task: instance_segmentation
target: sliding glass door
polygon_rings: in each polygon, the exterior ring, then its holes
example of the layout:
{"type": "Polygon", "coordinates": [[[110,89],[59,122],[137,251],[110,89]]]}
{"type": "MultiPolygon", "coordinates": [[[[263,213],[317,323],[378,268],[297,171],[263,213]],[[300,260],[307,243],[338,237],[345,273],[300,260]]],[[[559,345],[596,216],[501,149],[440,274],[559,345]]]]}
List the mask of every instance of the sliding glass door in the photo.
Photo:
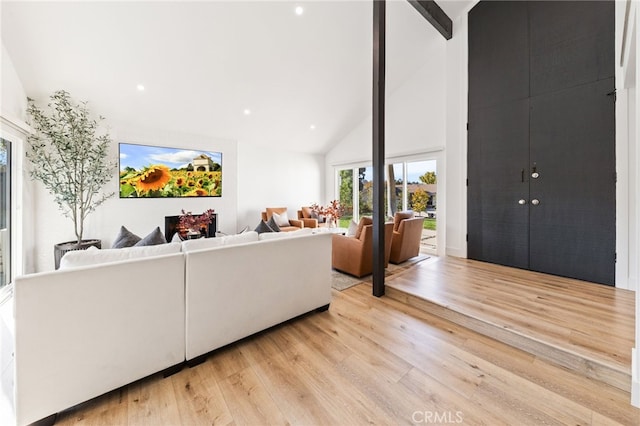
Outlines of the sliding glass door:
{"type": "Polygon", "coordinates": [[[434,252],[437,248],[436,240],[437,240],[436,228],[437,220],[437,171],[436,160],[405,162],[407,173],[407,196],[408,208],[414,211],[418,215],[425,217],[423,228],[422,243],[423,249],[427,252],[434,252]]]}
{"type": "Polygon", "coordinates": [[[354,210],[353,169],[342,169],[338,171],[338,193],[339,191],[338,199],[343,209],[343,213],[340,219],[339,227],[348,227],[352,218],[353,218],[354,210]]]}
{"type": "MultiPolygon", "coordinates": [[[[387,217],[392,218],[397,211],[412,209],[416,214],[425,218],[422,242],[422,248],[427,252],[436,253],[437,195],[437,168],[435,159],[396,161],[385,166],[385,187],[384,208],[387,217]]],[[[340,222],[340,227],[348,227],[352,218],[357,222],[362,216],[371,216],[373,212],[373,195],[372,166],[342,168],[336,171],[338,198],[345,210],[340,222]]]]}

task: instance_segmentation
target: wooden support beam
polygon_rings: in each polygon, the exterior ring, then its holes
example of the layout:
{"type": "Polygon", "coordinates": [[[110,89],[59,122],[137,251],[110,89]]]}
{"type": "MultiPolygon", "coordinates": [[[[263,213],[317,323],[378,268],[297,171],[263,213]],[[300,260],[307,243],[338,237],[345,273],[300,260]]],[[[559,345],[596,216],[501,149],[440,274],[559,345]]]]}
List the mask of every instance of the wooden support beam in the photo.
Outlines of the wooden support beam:
{"type": "Polygon", "coordinates": [[[385,49],[386,27],[386,0],[373,0],[373,110],[372,114],[373,130],[373,218],[373,296],[380,297],[385,294],[384,273],[385,268],[384,261],[384,224],[385,220],[384,203],[384,171],[385,149],[385,49]]]}
{"type": "Polygon", "coordinates": [[[448,40],[452,39],[453,32],[452,25],[452,21],[444,11],[439,7],[435,1],[429,0],[408,0],[411,5],[430,23],[448,40]]]}

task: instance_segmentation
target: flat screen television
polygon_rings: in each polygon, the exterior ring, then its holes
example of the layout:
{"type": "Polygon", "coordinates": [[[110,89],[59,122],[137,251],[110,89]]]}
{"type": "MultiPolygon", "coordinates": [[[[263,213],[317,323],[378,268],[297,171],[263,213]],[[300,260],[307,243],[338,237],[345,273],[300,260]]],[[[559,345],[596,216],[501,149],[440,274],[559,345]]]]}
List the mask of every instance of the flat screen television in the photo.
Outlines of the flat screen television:
{"type": "Polygon", "coordinates": [[[142,145],[125,143],[119,143],[119,198],[157,198],[180,197],[222,197],[222,152],[205,151],[142,145]]]}

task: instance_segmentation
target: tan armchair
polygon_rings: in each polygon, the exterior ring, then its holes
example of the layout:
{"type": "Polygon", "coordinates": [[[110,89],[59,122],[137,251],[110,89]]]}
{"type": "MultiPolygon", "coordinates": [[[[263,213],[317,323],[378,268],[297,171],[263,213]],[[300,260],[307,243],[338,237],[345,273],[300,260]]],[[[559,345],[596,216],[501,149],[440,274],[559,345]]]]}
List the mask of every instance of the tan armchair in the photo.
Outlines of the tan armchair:
{"type": "MultiPolygon", "coordinates": [[[[275,213],[280,214],[288,212],[286,207],[280,207],[278,208],[268,208],[263,212],[261,213],[261,217],[263,221],[267,222],[271,217],[275,213]]],[[[301,229],[304,227],[303,221],[296,219],[289,219],[289,226],[280,226],[280,231],[293,231],[301,229]]]]}
{"type": "Polygon", "coordinates": [[[298,219],[302,221],[305,228],[318,228],[320,221],[317,217],[313,217],[313,211],[311,207],[303,207],[297,211],[298,219]]]}
{"type": "Polygon", "coordinates": [[[415,217],[412,211],[406,212],[397,212],[394,216],[394,222],[393,233],[390,256],[390,262],[396,264],[401,263],[409,259],[418,255],[420,250],[420,243],[422,236],[424,217],[415,217]]]}
{"type": "MultiPolygon", "coordinates": [[[[369,218],[363,222],[364,217],[359,224],[356,236],[352,237],[336,234],[332,235],[332,267],[337,270],[359,277],[366,275],[371,274],[373,270],[373,226],[369,218]]],[[[389,222],[385,224],[385,267],[387,267],[389,259],[393,229],[393,223],[389,222]]]]}

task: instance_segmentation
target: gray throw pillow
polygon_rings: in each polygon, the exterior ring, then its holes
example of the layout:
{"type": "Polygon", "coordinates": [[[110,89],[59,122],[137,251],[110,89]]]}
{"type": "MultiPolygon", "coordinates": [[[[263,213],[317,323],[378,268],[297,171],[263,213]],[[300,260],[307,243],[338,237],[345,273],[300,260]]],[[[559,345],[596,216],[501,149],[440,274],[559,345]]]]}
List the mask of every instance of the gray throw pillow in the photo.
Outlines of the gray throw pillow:
{"type": "Polygon", "coordinates": [[[261,221],[255,229],[255,233],[256,232],[259,234],[267,232],[274,232],[265,221],[261,221]]]}
{"type": "Polygon", "coordinates": [[[112,246],[113,249],[129,247],[133,246],[141,240],[142,238],[133,233],[123,226],[121,226],[120,230],[112,246]]]}
{"type": "Polygon", "coordinates": [[[164,236],[159,227],[156,227],[153,231],[135,244],[134,246],[149,246],[154,245],[165,244],[166,240],[164,236]]]}
{"type": "Polygon", "coordinates": [[[271,228],[273,232],[279,232],[282,230],[276,222],[273,216],[271,216],[271,217],[267,222],[266,224],[271,228]]]}

